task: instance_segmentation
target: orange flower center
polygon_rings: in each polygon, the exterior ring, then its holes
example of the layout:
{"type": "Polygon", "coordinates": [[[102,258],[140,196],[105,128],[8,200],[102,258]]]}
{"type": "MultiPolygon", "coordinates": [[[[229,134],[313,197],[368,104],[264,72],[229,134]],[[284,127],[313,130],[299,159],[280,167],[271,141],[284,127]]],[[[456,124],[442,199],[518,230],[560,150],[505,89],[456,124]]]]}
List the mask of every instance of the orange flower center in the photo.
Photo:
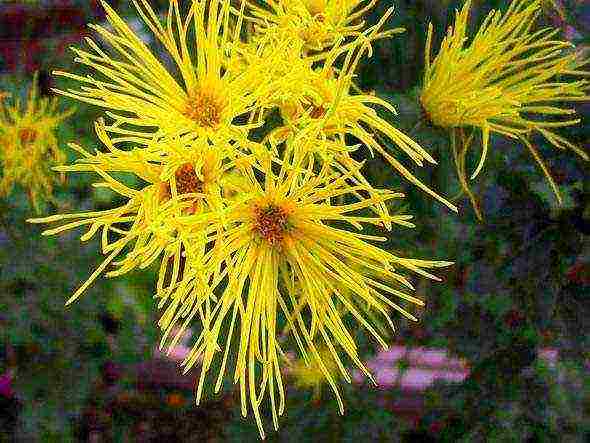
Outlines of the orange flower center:
{"type": "Polygon", "coordinates": [[[33,143],[34,143],[37,138],[38,133],[35,129],[29,128],[23,128],[18,131],[18,136],[20,141],[22,145],[33,143]]]}
{"type": "MultiPolygon", "coordinates": [[[[175,173],[176,186],[178,195],[182,195],[192,193],[199,193],[203,192],[203,187],[204,183],[198,177],[192,164],[187,163],[178,168],[178,169],[175,173]]],[[[159,195],[160,202],[168,201],[171,197],[171,188],[169,182],[163,182],[160,184],[159,195]]],[[[196,210],[196,200],[192,207],[188,212],[193,214],[196,210]]]]}
{"type": "Polygon", "coordinates": [[[184,115],[195,122],[201,127],[212,128],[216,127],[221,121],[221,116],[223,108],[223,102],[210,91],[197,90],[189,96],[189,99],[185,107],[184,115]]]}
{"type": "Polygon", "coordinates": [[[310,117],[314,119],[318,119],[324,116],[325,115],[327,110],[321,105],[317,106],[312,104],[310,113],[310,117]]]}
{"type": "Polygon", "coordinates": [[[289,230],[288,213],[282,208],[274,204],[270,204],[266,206],[257,206],[254,208],[255,216],[254,230],[272,246],[279,245],[283,240],[285,232],[289,230]]]}
{"type": "Polygon", "coordinates": [[[177,192],[180,195],[191,193],[198,193],[202,192],[203,188],[203,182],[198,178],[194,168],[192,164],[186,163],[179,168],[175,173],[177,192]]]}

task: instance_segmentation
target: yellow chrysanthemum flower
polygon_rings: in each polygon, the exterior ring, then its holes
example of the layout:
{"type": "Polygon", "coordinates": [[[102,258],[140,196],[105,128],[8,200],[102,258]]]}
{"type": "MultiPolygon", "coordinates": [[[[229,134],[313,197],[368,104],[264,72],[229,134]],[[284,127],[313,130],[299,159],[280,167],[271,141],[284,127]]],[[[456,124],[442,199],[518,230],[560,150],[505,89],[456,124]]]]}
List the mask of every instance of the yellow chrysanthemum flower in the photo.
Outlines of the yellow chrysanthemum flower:
{"type": "MultiPolygon", "coordinates": [[[[330,48],[336,44],[339,40],[360,35],[365,25],[361,17],[375,6],[378,0],[266,0],[263,7],[254,1],[248,1],[249,11],[251,15],[250,19],[254,24],[255,33],[254,38],[256,39],[258,35],[268,39],[269,35],[275,35],[280,39],[298,38],[303,42],[305,54],[311,51],[322,51],[330,48]]],[[[375,36],[381,38],[387,35],[375,36]]]]}
{"type": "Polygon", "coordinates": [[[106,52],[90,38],[86,39],[91,51],[73,49],[77,56],[76,61],[91,68],[99,76],[89,75],[85,76],[58,71],[56,75],[71,78],[81,83],[80,90],[56,91],[62,94],[110,110],[106,114],[115,121],[106,130],[122,136],[114,141],[124,140],[143,143],[154,135],[171,137],[186,134],[207,138],[216,143],[238,142],[246,138],[248,130],[261,121],[255,115],[258,100],[269,95],[267,74],[270,68],[259,60],[247,70],[236,71],[224,68],[234,59],[239,48],[242,18],[241,10],[236,24],[230,29],[230,0],[192,0],[186,16],[182,17],[178,0],[170,0],[167,17],[164,25],[146,0],[138,0],[133,2],[138,13],[157,41],[163,46],[181,77],[182,83],[178,82],[164,64],[119,16],[114,10],[103,1],[111,31],[100,25],[89,25],[111,48],[111,52],[106,52]],[[237,123],[236,118],[243,115],[251,115],[251,120],[237,123]],[[196,54],[192,52],[192,43],[196,44],[196,54]]]}
{"type": "Polygon", "coordinates": [[[529,150],[543,171],[560,201],[559,191],[542,159],[530,140],[534,132],[542,135],[548,142],[560,149],[571,149],[587,161],[589,155],[557,133],[555,129],[577,124],[580,120],[572,116],[576,110],[560,106],[561,102],[588,100],[589,81],[571,78],[590,75],[580,69],[586,62],[573,49],[572,44],[555,38],[560,30],[548,28],[537,30],[532,29],[540,12],[540,0],[514,0],[506,12],[492,11],[483,22],[475,36],[469,41],[466,33],[471,1],[467,1],[461,11],[457,13],[454,27],[450,28],[434,61],[429,60],[433,31],[431,24],[428,35],[424,84],[420,99],[426,115],[432,124],[451,130],[455,161],[462,186],[469,194],[479,215],[475,200],[467,185],[465,158],[474,134],[465,134],[465,130],[479,129],[482,134],[482,157],[470,178],[475,178],[483,168],[488,151],[490,135],[496,133],[521,141],[529,150]],[[461,136],[462,146],[458,148],[455,140],[461,136]]]}
{"type": "MultiPolygon", "coordinates": [[[[183,364],[186,372],[199,360],[201,364],[201,373],[197,389],[197,402],[201,399],[206,376],[223,345],[223,356],[214,391],[220,390],[231,349],[236,351],[234,381],[240,385],[242,412],[246,416],[249,402],[262,437],[264,433],[259,407],[268,392],[275,429],[284,408],[284,396],[280,360],[283,350],[277,339],[280,324],[287,324],[303,358],[315,359],[336,395],[343,413],[343,405],[336,382],[319,355],[318,346],[326,346],[345,380],[350,381],[350,376],[344,365],[342,352],[370,378],[369,372],[360,360],[354,340],[337,305],[344,305],[352,317],[385,348],[387,344],[362,312],[374,311],[390,321],[383,306],[388,306],[415,320],[413,316],[387,296],[392,295],[422,306],[421,301],[395,286],[413,287],[407,278],[395,271],[402,267],[429,278],[437,279],[424,269],[451,265],[447,262],[404,259],[369,243],[386,240],[382,237],[347,230],[343,224],[360,230],[365,225],[383,225],[383,218],[363,214],[364,210],[379,202],[398,198],[403,195],[387,191],[363,200],[356,199],[352,191],[362,191],[362,186],[350,186],[347,182],[349,177],[334,173],[326,162],[319,171],[314,171],[314,162],[301,164],[274,160],[276,164],[261,167],[265,174],[262,185],[251,173],[250,192],[244,192],[241,199],[220,214],[224,228],[207,232],[212,244],[203,262],[185,271],[182,292],[169,292],[169,307],[164,315],[169,323],[160,325],[167,331],[162,343],[179,322],[183,322],[177,339],[193,316],[202,311],[211,312],[191,352],[183,364]],[[350,203],[334,204],[341,196],[349,196],[355,200],[350,203]],[[202,292],[203,281],[209,282],[210,292],[202,292]],[[237,330],[237,344],[233,341],[237,330]]],[[[407,215],[389,216],[387,222],[409,226],[407,215]]],[[[189,226],[202,219],[199,214],[182,217],[189,226]]]]}
{"type": "Polygon", "coordinates": [[[206,243],[203,226],[211,227],[206,218],[201,224],[193,223],[190,227],[179,223],[179,217],[189,214],[205,214],[222,209],[225,203],[224,188],[234,195],[240,187],[231,171],[235,163],[226,157],[224,152],[206,143],[197,144],[190,136],[158,141],[141,148],[135,148],[129,151],[119,149],[108,136],[104,122],[100,122],[95,125],[98,137],[105,146],[104,152],[89,153],[83,148],[74,144],[68,145],[82,156],[74,165],[53,168],[60,172],[94,172],[103,179],[94,187],[106,187],[126,200],[121,206],[103,211],[60,214],[48,217],[28,220],[33,223],[63,223],[58,227],[44,231],[42,235],[51,235],[88,225],[88,232],[81,236],[81,241],[92,239],[100,230],[102,253],[108,256],[89,278],[75,292],[67,303],[73,303],[110,265],[117,268],[106,273],[107,277],[119,276],[137,268],[143,269],[161,258],[159,278],[157,286],[159,292],[166,284],[173,284],[182,279],[183,259],[198,261],[203,256],[206,243]],[[134,174],[140,184],[133,186],[111,175],[120,172],[134,174]]]}
{"type": "Polygon", "coordinates": [[[342,52],[338,46],[333,49],[321,68],[314,69],[312,63],[304,59],[291,60],[292,71],[284,75],[279,88],[283,93],[277,104],[286,125],[275,130],[271,135],[278,142],[291,135],[306,142],[295,141],[292,145],[323,156],[338,164],[345,170],[351,170],[357,163],[351,158],[349,153],[359,147],[346,147],[346,139],[351,136],[359,141],[371,151],[375,151],[384,157],[398,173],[411,183],[456,211],[455,205],[433,191],[414,176],[385,146],[391,143],[421,167],[426,162],[436,164],[435,159],[415,141],[378,114],[376,107],[380,107],[392,115],[397,113],[393,105],[373,94],[358,93],[353,82],[355,70],[365,54],[372,55],[370,43],[393,11],[391,8],[376,25],[364,31],[354,45],[349,45],[343,65],[339,67],[336,63],[338,57],[342,52]],[[315,142],[319,140],[336,140],[334,144],[315,142]],[[329,148],[338,146],[339,150],[330,150],[322,152],[319,148],[329,148]]]}
{"type": "Polygon", "coordinates": [[[25,190],[35,211],[40,212],[40,204],[42,200],[52,200],[52,191],[57,178],[51,171],[51,167],[64,161],[65,155],[58,146],[56,131],[59,124],[74,113],[74,108],[63,112],[58,111],[58,100],[54,98],[43,98],[38,96],[36,75],[28,95],[27,103],[21,107],[19,100],[15,99],[12,105],[6,104],[0,108],[0,196],[8,197],[14,186],[18,184],[25,190]]]}

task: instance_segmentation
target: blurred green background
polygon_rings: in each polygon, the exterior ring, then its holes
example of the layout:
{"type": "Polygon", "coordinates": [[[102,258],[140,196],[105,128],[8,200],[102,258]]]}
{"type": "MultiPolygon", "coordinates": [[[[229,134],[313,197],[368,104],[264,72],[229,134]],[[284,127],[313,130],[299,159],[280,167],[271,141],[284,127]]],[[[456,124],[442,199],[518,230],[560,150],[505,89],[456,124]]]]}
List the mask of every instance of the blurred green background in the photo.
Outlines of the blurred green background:
{"type": "MultiPolygon", "coordinates": [[[[463,381],[452,383],[435,382],[420,390],[397,385],[375,388],[364,381],[345,387],[346,416],[342,417],[328,388],[317,400],[311,391],[288,388],[288,405],[277,434],[267,425],[269,441],[495,441],[502,442],[587,441],[590,431],[589,324],[590,254],[590,186],[587,166],[572,153],[559,151],[535,139],[558,182],[566,202],[559,208],[541,172],[523,147],[496,137],[486,167],[472,187],[481,200],[486,223],[478,223],[466,197],[458,200],[461,209],[458,217],[398,179],[378,157],[368,162],[367,174],[375,185],[404,190],[418,228],[395,231],[388,246],[407,255],[456,261],[439,284],[416,279],[419,295],[427,301],[416,325],[394,317],[398,330],[389,342],[407,349],[447,351],[470,371],[463,381]]],[[[155,268],[113,280],[99,279],[77,303],[65,309],[64,301],[100,262],[96,240],[81,245],[75,232],[53,238],[40,237],[41,227],[24,223],[33,214],[23,191],[18,189],[0,204],[0,441],[155,441],[163,438],[178,441],[258,441],[258,433],[252,419],[241,419],[237,399],[230,386],[218,396],[208,393],[202,407],[194,406],[192,379],[180,377],[176,362],[157,353],[159,334],[155,326],[159,316],[152,295],[155,268]]],[[[408,31],[392,40],[376,42],[374,56],[362,65],[358,81],[363,90],[372,90],[397,106],[400,115],[390,121],[410,134],[439,160],[439,167],[416,170],[417,176],[450,197],[460,192],[445,133],[433,128],[414,129],[421,115],[416,97],[420,87],[425,33],[430,20],[436,27],[435,49],[461,2],[428,0],[395,2],[396,12],[389,25],[406,27],[408,31]]],[[[37,69],[41,88],[46,95],[56,83],[49,73],[54,69],[75,70],[67,46],[77,44],[89,32],[84,23],[102,21],[104,16],[96,1],[0,1],[0,89],[23,96],[37,69]]],[[[55,192],[59,205],[47,205],[46,214],[112,206],[110,194],[91,187],[92,176],[73,174],[55,192]]],[[[563,29],[565,36],[584,49],[590,45],[590,6],[586,1],[563,1],[565,21],[549,8],[541,21],[563,29]]],[[[77,112],[58,132],[61,146],[71,141],[87,147],[97,147],[92,124],[101,111],[63,98],[62,108],[77,105],[77,112]]],[[[590,103],[577,106],[584,123],[564,131],[569,138],[589,150],[590,103]]],[[[506,6],[507,1],[474,1],[473,26],[492,8],[506,6]]],[[[379,350],[361,334],[358,338],[364,359],[371,360],[379,350]]],[[[409,371],[413,363],[403,357],[378,370],[409,371]]],[[[139,23],[127,1],[111,1],[131,22],[139,23]]],[[[367,21],[374,22],[392,2],[381,0],[367,21]]],[[[478,158],[476,149],[469,161],[473,168],[478,158]]],[[[166,0],[150,2],[163,10],[166,0]]]]}

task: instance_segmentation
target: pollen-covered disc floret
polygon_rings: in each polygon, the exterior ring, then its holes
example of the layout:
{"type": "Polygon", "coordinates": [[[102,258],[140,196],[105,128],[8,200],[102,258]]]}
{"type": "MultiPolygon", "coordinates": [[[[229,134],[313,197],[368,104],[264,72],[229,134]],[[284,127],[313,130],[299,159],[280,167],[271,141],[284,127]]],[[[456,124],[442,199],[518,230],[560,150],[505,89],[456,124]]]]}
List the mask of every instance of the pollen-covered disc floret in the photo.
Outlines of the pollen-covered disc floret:
{"type": "Polygon", "coordinates": [[[176,185],[177,192],[179,195],[193,193],[197,193],[202,192],[203,187],[203,183],[198,177],[192,164],[186,163],[179,168],[175,173],[176,185]]]}
{"type": "Polygon", "coordinates": [[[261,237],[271,246],[277,246],[281,244],[284,237],[289,228],[288,210],[287,210],[280,206],[272,203],[259,203],[254,206],[254,230],[261,237]]]}
{"type": "Polygon", "coordinates": [[[20,142],[22,147],[26,149],[32,145],[37,139],[39,135],[37,129],[31,128],[26,127],[18,130],[18,138],[20,142]]]}
{"type": "MultiPolygon", "coordinates": [[[[205,183],[198,176],[192,163],[185,163],[178,168],[174,173],[176,192],[178,196],[183,196],[187,194],[199,194],[203,192],[205,183]]],[[[160,187],[160,201],[163,202],[167,201],[172,197],[171,184],[171,180],[166,180],[161,182],[160,187]]],[[[197,203],[198,197],[192,197],[194,198],[192,207],[187,209],[188,212],[196,212],[198,207],[197,203]]]]}
{"type": "Polygon", "coordinates": [[[189,94],[187,103],[185,107],[184,114],[187,117],[203,128],[215,128],[221,123],[224,104],[222,99],[217,97],[213,92],[200,89],[197,90],[189,94]]]}

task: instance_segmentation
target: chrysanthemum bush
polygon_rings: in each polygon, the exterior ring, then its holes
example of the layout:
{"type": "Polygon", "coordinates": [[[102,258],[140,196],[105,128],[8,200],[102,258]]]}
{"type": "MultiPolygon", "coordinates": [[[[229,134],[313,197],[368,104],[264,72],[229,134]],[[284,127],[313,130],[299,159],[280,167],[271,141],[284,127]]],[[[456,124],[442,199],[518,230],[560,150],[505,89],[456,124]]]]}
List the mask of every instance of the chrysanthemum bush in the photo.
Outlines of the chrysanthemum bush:
{"type": "MultiPolygon", "coordinates": [[[[359,68],[371,55],[374,41],[399,35],[403,30],[386,28],[394,9],[388,9],[377,23],[369,26],[361,19],[377,1],[312,0],[267,2],[214,0],[170,1],[166,15],[160,18],[146,0],[133,1],[136,11],[163,51],[150,49],[106,2],[108,26],[91,25],[98,38],[86,40],[86,49],[73,49],[82,72],[55,72],[78,83],[80,87],[56,92],[105,109],[105,114],[94,126],[100,143],[94,150],[70,143],[80,157],[75,163],[54,168],[60,173],[92,173],[100,178],[94,186],[111,190],[122,203],[113,209],[56,215],[29,221],[54,224],[43,233],[48,236],[84,226],[83,242],[99,236],[104,261],[74,293],[68,303],[76,301],[99,276],[116,277],[157,263],[160,269],[153,290],[163,312],[159,325],[163,333],[161,344],[172,349],[187,328],[195,329],[197,338],[183,365],[186,372],[198,364],[197,403],[209,386],[219,392],[227,372],[239,386],[242,414],[252,413],[264,438],[262,412],[267,404],[275,429],[285,406],[283,368],[289,352],[294,352],[308,365],[319,370],[336,395],[342,413],[345,407],[339,392],[339,380],[352,381],[348,368],[351,363],[372,378],[360,357],[354,335],[361,329],[383,347],[387,346],[382,325],[394,326],[390,316],[396,312],[414,321],[413,307],[424,303],[413,294],[412,275],[438,280],[432,270],[452,264],[447,261],[408,258],[388,251],[378,245],[412,227],[412,216],[399,211],[403,193],[374,187],[363,173],[364,159],[380,155],[392,171],[453,212],[457,206],[418,179],[409,165],[437,164],[427,150],[381,115],[395,113],[394,104],[359,89],[354,80],[359,68]]],[[[436,116],[453,117],[443,105],[431,105],[451,90],[442,84],[441,94],[433,94],[439,62],[428,66],[422,102],[428,117],[437,125],[436,116]]],[[[556,43],[530,62],[537,64],[565,46],[556,43]]],[[[516,9],[537,10],[541,3],[515,0],[516,9]]],[[[477,80],[488,75],[485,70],[473,74],[477,80]]],[[[540,74],[536,69],[529,74],[536,79],[540,74]]],[[[462,100],[459,93],[448,100],[462,100]]],[[[487,21],[500,22],[500,15],[487,21]]],[[[448,80],[446,71],[439,77],[448,80]]]]}

